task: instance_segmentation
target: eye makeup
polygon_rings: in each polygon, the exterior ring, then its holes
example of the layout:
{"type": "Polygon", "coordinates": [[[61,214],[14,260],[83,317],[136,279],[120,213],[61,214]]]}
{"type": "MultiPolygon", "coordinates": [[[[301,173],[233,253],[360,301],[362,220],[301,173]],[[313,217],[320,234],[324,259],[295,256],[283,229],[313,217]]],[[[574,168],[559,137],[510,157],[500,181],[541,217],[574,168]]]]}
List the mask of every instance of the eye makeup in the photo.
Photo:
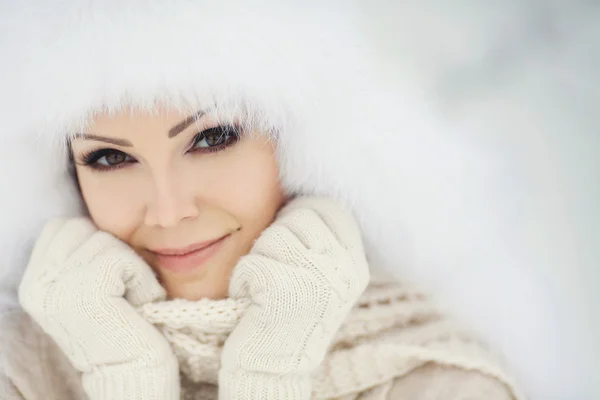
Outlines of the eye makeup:
{"type": "MultiPolygon", "coordinates": [[[[219,125],[219,126],[208,128],[196,134],[188,147],[186,154],[203,154],[220,152],[232,146],[238,142],[241,136],[240,128],[234,125],[219,125]]],[[[136,163],[137,160],[123,151],[113,148],[108,147],[87,152],[78,156],[76,163],[93,169],[97,171],[110,171],[126,167],[130,164],[136,163]]]]}

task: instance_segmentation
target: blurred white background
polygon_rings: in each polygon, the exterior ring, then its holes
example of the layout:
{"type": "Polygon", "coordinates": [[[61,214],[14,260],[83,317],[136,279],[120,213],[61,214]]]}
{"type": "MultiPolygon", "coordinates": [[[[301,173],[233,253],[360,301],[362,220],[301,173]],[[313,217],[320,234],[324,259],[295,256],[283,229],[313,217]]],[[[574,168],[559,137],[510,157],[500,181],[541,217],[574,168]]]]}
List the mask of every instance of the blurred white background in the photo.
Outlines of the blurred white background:
{"type": "MultiPolygon", "coordinates": [[[[568,365],[550,366],[546,382],[532,382],[538,393],[553,394],[562,399],[571,390],[572,399],[600,398],[600,384],[595,383],[600,373],[600,2],[594,0],[460,1],[424,0],[420,1],[358,0],[365,14],[365,25],[379,45],[382,71],[401,89],[419,87],[439,111],[439,116],[473,142],[504,162],[506,191],[499,202],[506,201],[511,211],[507,213],[506,233],[516,245],[523,248],[531,261],[530,266],[538,279],[543,279],[560,317],[569,316],[558,334],[564,340],[566,352],[571,351],[588,375],[571,374],[568,365]]],[[[524,357],[539,357],[533,353],[524,357]]]]}

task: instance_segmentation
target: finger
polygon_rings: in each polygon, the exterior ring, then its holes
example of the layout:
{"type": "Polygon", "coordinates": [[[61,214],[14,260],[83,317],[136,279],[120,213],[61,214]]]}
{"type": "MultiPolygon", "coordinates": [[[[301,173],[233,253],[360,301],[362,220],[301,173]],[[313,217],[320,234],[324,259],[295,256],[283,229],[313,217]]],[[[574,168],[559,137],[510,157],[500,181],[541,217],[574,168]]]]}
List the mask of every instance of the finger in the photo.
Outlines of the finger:
{"type": "Polygon", "coordinates": [[[285,226],[301,241],[306,248],[318,253],[322,253],[330,251],[339,246],[336,238],[320,216],[311,209],[304,207],[299,207],[292,209],[288,209],[277,218],[276,224],[285,226]]]}
{"type": "Polygon", "coordinates": [[[126,279],[125,283],[126,289],[125,298],[133,305],[137,307],[148,303],[166,300],[166,291],[159,283],[155,273],[150,266],[146,263],[144,259],[135,253],[133,249],[130,249],[130,258],[128,257],[127,265],[125,269],[126,279]]]}
{"type": "Polygon", "coordinates": [[[291,203],[286,215],[280,217],[284,220],[295,213],[304,210],[309,210],[317,216],[321,223],[313,222],[314,230],[320,229],[324,238],[320,242],[325,243],[332,241],[336,243],[330,246],[333,251],[323,251],[320,256],[324,258],[320,259],[320,271],[333,285],[337,282],[344,282],[348,283],[356,281],[359,286],[365,286],[369,279],[369,270],[364,251],[360,230],[352,214],[339,205],[335,200],[327,198],[307,197],[300,197],[291,203]],[[328,255],[332,257],[328,260],[326,259],[328,255]]]}
{"type": "Polygon", "coordinates": [[[27,268],[28,277],[37,281],[40,283],[51,282],[67,272],[73,265],[68,261],[71,255],[98,230],[88,218],[74,218],[72,219],[58,219],[50,221],[45,227],[40,237],[36,243],[36,248],[35,248],[27,268]]]}
{"type": "Polygon", "coordinates": [[[135,306],[158,300],[164,300],[166,296],[165,292],[158,282],[152,270],[142,258],[128,245],[107,232],[98,231],[82,246],[73,257],[80,268],[89,270],[89,275],[95,282],[95,290],[101,290],[105,296],[123,296],[135,306]]]}
{"type": "Polygon", "coordinates": [[[63,261],[69,258],[71,254],[90,238],[90,237],[99,230],[89,218],[73,218],[65,221],[61,229],[57,231],[56,235],[52,241],[46,256],[48,260],[57,261],[63,261]]]}
{"type": "Polygon", "coordinates": [[[282,298],[274,302],[283,307],[287,300],[294,299],[298,300],[302,298],[304,303],[312,301],[318,297],[318,285],[314,278],[314,273],[308,269],[291,266],[263,256],[254,254],[243,257],[237,265],[232,274],[229,289],[229,296],[234,299],[249,298],[256,304],[263,305],[274,298],[282,298]]]}
{"type": "Polygon", "coordinates": [[[30,256],[29,261],[32,264],[37,264],[38,260],[42,259],[47,252],[50,245],[57,234],[63,227],[68,220],[60,218],[56,218],[48,221],[44,226],[35,243],[35,245],[30,256]]]}
{"type": "Polygon", "coordinates": [[[329,228],[335,237],[339,244],[346,248],[363,248],[363,243],[360,228],[356,219],[351,211],[334,199],[322,197],[300,197],[290,203],[290,211],[300,208],[304,208],[313,210],[329,228]]]}
{"type": "Polygon", "coordinates": [[[233,299],[252,298],[251,287],[252,282],[256,282],[254,285],[256,291],[256,287],[263,287],[267,284],[266,279],[260,272],[260,265],[269,265],[268,258],[257,254],[253,254],[242,257],[233,270],[230,280],[228,290],[228,296],[233,299]]]}
{"type": "Polygon", "coordinates": [[[278,223],[274,223],[263,232],[256,241],[251,251],[252,254],[256,254],[287,264],[296,264],[305,258],[304,254],[307,250],[305,246],[299,238],[285,226],[278,223]]]}

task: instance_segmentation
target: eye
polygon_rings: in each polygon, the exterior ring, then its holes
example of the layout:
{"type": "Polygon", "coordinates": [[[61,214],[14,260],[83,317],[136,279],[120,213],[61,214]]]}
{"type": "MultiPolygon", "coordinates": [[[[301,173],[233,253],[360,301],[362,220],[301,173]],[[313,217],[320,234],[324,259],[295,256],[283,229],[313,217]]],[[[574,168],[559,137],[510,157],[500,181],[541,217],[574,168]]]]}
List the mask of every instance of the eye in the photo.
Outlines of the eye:
{"type": "Polygon", "coordinates": [[[204,130],[197,135],[194,140],[191,151],[217,151],[228,147],[236,142],[239,138],[239,132],[237,128],[233,126],[228,125],[226,126],[220,126],[204,130]]]}
{"type": "Polygon", "coordinates": [[[120,167],[125,163],[129,163],[135,160],[125,153],[118,150],[110,149],[103,149],[95,151],[83,156],[83,163],[93,168],[103,170],[108,169],[112,169],[120,167]]]}
{"type": "Polygon", "coordinates": [[[110,166],[112,167],[122,163],[128,160],[128,156],[124,153],[120,152],[113,152],[103,156],[97,160],[97,163],[104,166],[110,166]]]}

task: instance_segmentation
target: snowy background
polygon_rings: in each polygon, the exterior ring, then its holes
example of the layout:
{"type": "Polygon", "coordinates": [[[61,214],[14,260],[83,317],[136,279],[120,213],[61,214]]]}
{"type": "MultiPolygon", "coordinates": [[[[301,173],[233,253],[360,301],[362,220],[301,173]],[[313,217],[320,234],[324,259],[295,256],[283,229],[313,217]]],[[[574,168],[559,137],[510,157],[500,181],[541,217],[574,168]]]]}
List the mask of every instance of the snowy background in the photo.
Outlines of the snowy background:
{"type": "MultiPolygon", "coordinates": [[[[543,354],[527,353],[512,355],[539,372],[535,377],[527,376],[529,389],[539,398],[576,399],[600,399],[599,385],[595,382],[600,374],[600,3],[596,1],[439,1],[433,0],[420,2],[374,0],[363,3],[366,26],[381,48],[382,72],[397,82],[400,90],[416,80],[447,123],[496,157],[504,160],[506,183],[505,202],[512,204],[506,215],[506,240],[522,249],[530,261],[528,274],[544,281],[548,297],[556,308],[556,332],[547,332],[563,345],[565,365],[545,365],[543,354]]],[[[528,339],[532,341],[545,340],[541,337],[528,339]]]]}

